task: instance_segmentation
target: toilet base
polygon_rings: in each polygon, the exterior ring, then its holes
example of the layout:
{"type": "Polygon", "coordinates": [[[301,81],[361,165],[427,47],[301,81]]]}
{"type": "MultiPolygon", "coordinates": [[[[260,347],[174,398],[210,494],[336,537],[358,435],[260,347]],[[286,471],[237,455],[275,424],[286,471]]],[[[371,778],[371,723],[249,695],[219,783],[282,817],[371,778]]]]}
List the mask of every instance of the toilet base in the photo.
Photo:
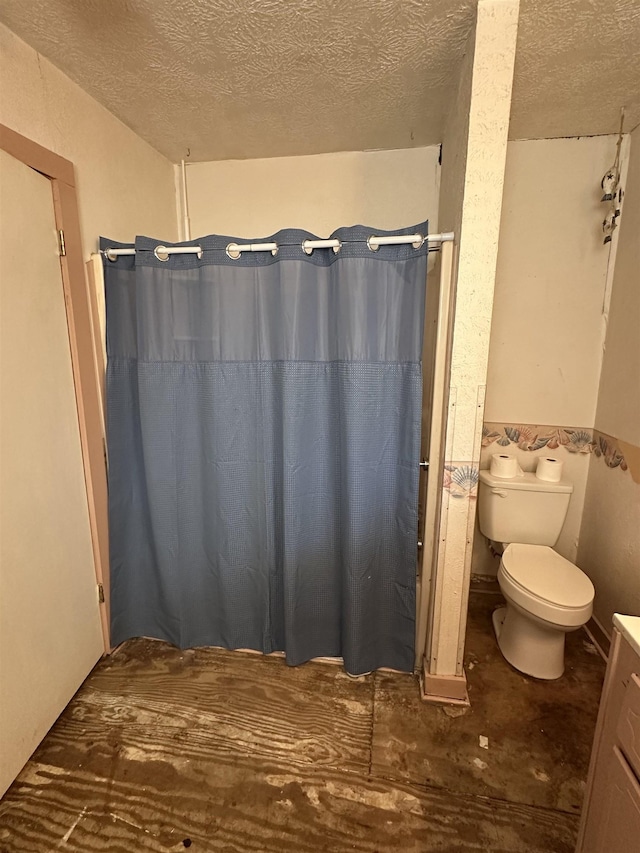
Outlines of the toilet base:
{"type": "Polygon", "coordinates": [[[511,605],[493,611],[492,620],[499,648],[506,660],[519,671],[539,679],[552,680],[560,678],[564,671],[565,632],[561,629],[541,622],[524,615],[511,605]]]}
{"type": "Polygon", "coordinates": [[[506,614],[506,606],[504,607],[500,607],[494,610],[492,614],[492,620],[495,634],[497,640],[499,638],[506,614]]]}

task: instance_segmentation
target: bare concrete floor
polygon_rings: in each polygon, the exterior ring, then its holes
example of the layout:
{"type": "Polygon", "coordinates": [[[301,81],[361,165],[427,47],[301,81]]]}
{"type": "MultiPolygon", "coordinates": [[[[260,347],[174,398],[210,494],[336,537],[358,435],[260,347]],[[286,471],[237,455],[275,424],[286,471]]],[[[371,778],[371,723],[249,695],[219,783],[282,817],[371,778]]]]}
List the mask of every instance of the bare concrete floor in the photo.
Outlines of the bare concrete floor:
{"type": "Polygon", "coordinates": [[[111,659],[100,662],[0,803],[0,853],[180,851],[239,853],[348,853],[483,851],[507,853],[572,853],[604,669],[582,630],[568,636],[566,676],[554,683],[535,682],[514,671],[501,657],[493,639],[490,615],[502,599],[492,592],[476,592],[471,597],[467,665],[472,706],[466,714],[421,703],[414,677],[380,673],[352,681],[337,667],[318,663],[290,669],[281,659],[207,649],[182,652],[163,643],[141,640],[128,642],[111,659]]]}

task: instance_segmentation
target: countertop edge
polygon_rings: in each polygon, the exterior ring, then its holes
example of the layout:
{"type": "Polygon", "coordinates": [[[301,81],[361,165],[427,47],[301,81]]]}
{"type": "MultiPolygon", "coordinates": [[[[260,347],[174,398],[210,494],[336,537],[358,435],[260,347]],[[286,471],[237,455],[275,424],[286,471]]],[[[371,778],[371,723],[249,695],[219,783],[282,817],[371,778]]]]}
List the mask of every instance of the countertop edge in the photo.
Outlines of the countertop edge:
{"type": "Polygon", "coordinates": [[[634,649],[637,654],[640,655],[640,617],[624,615],[615,613],[613,617],[613,624],[623,635],[634,649]]]}

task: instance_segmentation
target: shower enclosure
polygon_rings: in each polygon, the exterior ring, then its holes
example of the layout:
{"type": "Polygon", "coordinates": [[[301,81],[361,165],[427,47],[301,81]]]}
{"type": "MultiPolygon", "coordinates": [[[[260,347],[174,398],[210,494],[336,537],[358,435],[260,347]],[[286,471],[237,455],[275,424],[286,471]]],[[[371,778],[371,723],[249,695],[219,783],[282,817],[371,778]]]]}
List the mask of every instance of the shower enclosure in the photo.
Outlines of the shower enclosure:
{"type": "Polygon", "coordinates": [[[223,236],[158,249],[158,242],[139,237],[134,245],[103,241],[110,332],[109,405],[113,600],[112,643],[143,633],[183,645],[208,645],[285,651],[291,664],[315,657],[343,657],[348,671],[358,674],[384,665],[411,671],[424,652],[429,614],[429,582],[440,489],[437,476],[428,477],[424,458],[443,451],[438,442],[445,385],[451,235],[427,235],[427,223],[388,234],[364,228],[342,229],[324,241],[304,232],[287,231],[249,244],[223,236]],[[443,244],[442,263],[430,277],[424,314],[424,291],[427,253],[443,244]],[[419,463],[423,458],[420,531],[416,512],[419,463]],[[421,407],[419,361],[425,355],[425,406],[421,407]],[[231,458],[214,458],[226,433],[231,458]],[[237,448],[235,476],[222,486],[237,448]]]}

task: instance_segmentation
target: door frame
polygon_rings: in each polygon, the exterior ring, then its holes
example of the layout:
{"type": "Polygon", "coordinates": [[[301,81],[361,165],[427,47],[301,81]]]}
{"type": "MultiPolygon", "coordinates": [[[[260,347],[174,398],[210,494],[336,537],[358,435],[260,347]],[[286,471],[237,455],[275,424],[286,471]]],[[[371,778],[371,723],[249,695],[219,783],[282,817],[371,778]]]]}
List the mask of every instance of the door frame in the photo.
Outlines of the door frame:
{"type": "Polygon", "coordinates": [[[60,264],[70,349],[89,518],[101,622],[105,653],[110,653],[108,515],[106,455],[102,423],[101,400],[95,360],[94,333],[90,300],[85,274],[75,179],[74,164],[0,123],[0,149],[50,180],[52,192],[56,229],[64,235],[64,250],[60,250],[60,264]]]}
{"type": "Polygon", "coordinates": [[[439,619],[439,604],[436,600],[436,584],[438,549],[440,544],[443,495],[443,481],[446,452],[445,444],[447,419],[451,416],[446,405],[450,394],[450,369],[453,328],[453,313],[455,298],[454,278],[455,254],[456,241],[441,242],[439,261],[439,286],[431,394],[431,413],[428,446],[424,516],[422,534],[422,548],[420,554],[420,592],[417,602],[415,652],[415,671],[422,673],[423,659],[430,656],[432,641],[439,619]]]}

